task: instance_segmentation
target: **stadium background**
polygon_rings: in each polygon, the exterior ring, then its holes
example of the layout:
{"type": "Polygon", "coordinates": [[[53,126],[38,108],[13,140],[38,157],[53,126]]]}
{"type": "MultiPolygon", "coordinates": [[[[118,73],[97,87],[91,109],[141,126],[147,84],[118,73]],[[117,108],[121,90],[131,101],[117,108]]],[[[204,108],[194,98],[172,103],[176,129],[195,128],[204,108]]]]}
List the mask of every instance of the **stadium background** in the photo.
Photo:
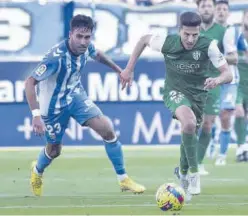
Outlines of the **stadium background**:
{"type": "MultiPolygon", "coordinates": [[[[195,10],[195,4],[190,1],[168,1],[148,7],[132,4],[122,3],[125,1],[102,1],[96,0],[94,4],[90,1],[84,0],[71,2],[55,1],[22,1],[0,1],[0,114],[1,118],[0,125],[1,131],[0,136],[1,146],[29,146],[44,145],[44,139],[33,136],[31,125],[31,117],[24,93],[24,80],[46,52],[67,35],[68,27],[68,21],[71,15],[81,13],[93,16],[96,22],[96,28],[94,40],[96,47],[106,52],[120,65],[124,68],[128,57],[140,36],[148,32],[156,32],[173,33],[177,32],[179,15],[186,10],[195,10]]],[[[89,61],[82,76],[82,81],[88,94],[111,120],[116,131],[124,144],[180,144],[180,126],[177,121],[171,119],[171,115],[164,107],[161,93],[165,71],[165,66],[161,55],[148,50],[146,50],[135,70],[135,82],[129,91],[121,91],[118,76],[108,68],[93,61],[89,61]]],[[[81,127],[72,120],[64,138],[64,144],[69,145],[93,145],[102,144],[99,136],[90,130],[81,127]]],[[[240,24],[243,10],[248,7],[248,1],[231,1],[231,9],[230,24],[240,24]]],[[[236,135],[232,134],[233,143],[236,135]]]]}

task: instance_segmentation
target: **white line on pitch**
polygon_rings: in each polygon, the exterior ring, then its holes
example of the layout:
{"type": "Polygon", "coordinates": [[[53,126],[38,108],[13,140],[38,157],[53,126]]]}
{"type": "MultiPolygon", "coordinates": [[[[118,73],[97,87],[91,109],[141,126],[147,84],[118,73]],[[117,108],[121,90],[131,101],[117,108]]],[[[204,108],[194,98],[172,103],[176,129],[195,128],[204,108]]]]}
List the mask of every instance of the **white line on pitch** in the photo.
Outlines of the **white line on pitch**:
{"type": "MultiPolygon", "coordinates": [[[[57,205],[52,206],[46,205],[45,206],[39,205],[34,205],[16,206],[0,206],[0,209],[17,209],[36,208],[95,208],[120,207],[154,207],[158,205],[154,204],[103,204],[101,205],[65,205],[61,206],[57,205]]],[[[219,203],[195,203],[193,204],[185,204],[191,206],[220,206],[221,204],[219,203]]],[[[230,202],[232,203],[222,203],[223,206],[224,205],[230,205],[235,206],[248,205],[248,203],[236,203],[230,202]]]]}

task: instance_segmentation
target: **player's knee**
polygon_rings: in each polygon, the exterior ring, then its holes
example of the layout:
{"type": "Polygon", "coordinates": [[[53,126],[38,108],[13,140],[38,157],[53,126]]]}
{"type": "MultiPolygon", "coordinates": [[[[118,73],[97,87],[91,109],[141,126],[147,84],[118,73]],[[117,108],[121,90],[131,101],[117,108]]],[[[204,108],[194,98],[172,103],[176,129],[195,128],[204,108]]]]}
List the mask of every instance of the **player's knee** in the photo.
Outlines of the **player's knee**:
{"type": "Polygon", "coordinates": [[[54,159],[58,157],[61,153],[62,145],[60,144],[47,144],[46,148],[46,152],[50,158],[54,159]]]}
{"type": "Polygon", "coordinates": [[[114,140],[116,137],[116,136],[113,130],[111,129],[107,129],[102,135],[103,140],[110,141],[110,140],[114,140]]]}
{"type": "Polygon", "coordinates": [[[195,118],[191,118],[189,119],[185,122],[183,124],[183,131],[186,133],[194,133],[196,130],[196,120],[195,118]]]}
{"type": "Polygon", "coordinates": [[[230,110],[231,111],[227,110],[223,110],[220,115],[222,129],[226,129],[225,130],[229,129],[231,123],[231,119],[232,111],[230,110]]]}
{"type": "Polygon", "coordinates": [[[221,120],[227,121],[225,120],[230,120],[233,113],[233,110],[222,110],[220,114],[220,116],[221,120]]]}

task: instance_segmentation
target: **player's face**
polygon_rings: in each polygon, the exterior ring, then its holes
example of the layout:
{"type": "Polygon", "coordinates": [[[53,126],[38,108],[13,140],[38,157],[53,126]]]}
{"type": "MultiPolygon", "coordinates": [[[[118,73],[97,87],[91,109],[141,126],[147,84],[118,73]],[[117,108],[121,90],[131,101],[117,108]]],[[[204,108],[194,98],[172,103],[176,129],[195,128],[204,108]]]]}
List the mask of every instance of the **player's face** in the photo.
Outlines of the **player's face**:
{"type": "Polygon", "coordinates": [[[200,3],[198,7],[198,11],[202,19],[202,22],[208,24],[210,24],[213,20],[214,18],[215,6],[212,0],[205,0],[200,3]]]}
{"type": "Polygon", "coordinates": [[[86,28],[76,28],[72,31],[70,32],[69,37],[70,43],[70,47],[73,53],[74,53],[77,55],[84,54],[87,49],[91,41],[92,37],[92,32],[90,29],[86,28]]]}
{"type": "Polygon", "coordinates": [[[217,4],[216,7],[215,14],[215,18],[218,23],[226,23],[227,20],[229,15],[229,8],[227,4],[217,4]]]}
{"type": "Polygon", "coordinates": [[[200,26],[194,27],[182,26],[180,29],[180,33],[181,41],[183,45],[186,50],[191,50],[193,48],[197,41],[199,37],[200,33],[200,26]]]}

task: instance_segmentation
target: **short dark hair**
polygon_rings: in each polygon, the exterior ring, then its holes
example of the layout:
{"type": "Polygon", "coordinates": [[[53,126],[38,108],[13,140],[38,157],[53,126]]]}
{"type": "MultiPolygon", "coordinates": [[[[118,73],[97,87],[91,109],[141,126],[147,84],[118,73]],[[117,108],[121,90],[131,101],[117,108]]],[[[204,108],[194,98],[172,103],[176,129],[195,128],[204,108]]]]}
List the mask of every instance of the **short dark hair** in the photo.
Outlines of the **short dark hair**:
{"type": "Polygon", "coordinates": [[[195,27],[200,26],[201,22],[201,18],[197,13],[193,12],[183,12],[185,13],[181,14],[180,19],[180,27],[185,26],[191,27],[195,27]]]}
{"type": "MultiPolygon", "coordinates": [[[[207,0],[196,0],[197,7],[198,6],[199,6],[201,2],[205,1],[207,0]]],[[[215,6],[216,3],[216,0],[212,0],[215,6]]]]}
{"type": "Polygon", "coordinates": [[[72,32],[75,28],[86,28],[91,30],[92,31],[93,31],[94,25],[94,23],[91,17],[83,15],[79,15],[81,14],[74,16],[71,20],[70,24],[70,28],[72,32]]]}
{"type": "Polygon", "coordinates": [[[229,6],[229,0],[216,0],[216,5],[221,4],[227,4],[225,5],[229,6]]]}

